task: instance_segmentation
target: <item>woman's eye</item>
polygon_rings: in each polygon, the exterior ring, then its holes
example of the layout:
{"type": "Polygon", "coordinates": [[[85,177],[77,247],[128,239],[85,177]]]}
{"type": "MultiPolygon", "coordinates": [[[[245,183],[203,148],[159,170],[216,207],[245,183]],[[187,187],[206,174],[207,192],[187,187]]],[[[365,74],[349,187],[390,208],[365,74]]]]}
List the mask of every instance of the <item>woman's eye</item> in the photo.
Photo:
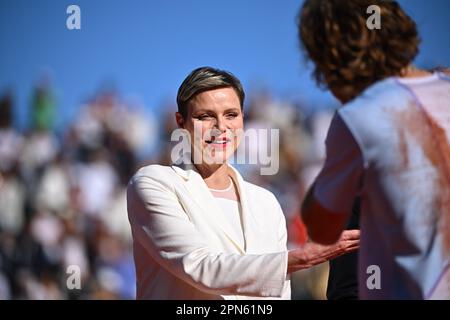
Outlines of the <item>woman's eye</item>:
{"type": "Polygon", "coordinates": [[[201,115],[196,118],[200,120],[205,120],[211,118],[211,116],[206,114],[205,115],[201,115]]]}

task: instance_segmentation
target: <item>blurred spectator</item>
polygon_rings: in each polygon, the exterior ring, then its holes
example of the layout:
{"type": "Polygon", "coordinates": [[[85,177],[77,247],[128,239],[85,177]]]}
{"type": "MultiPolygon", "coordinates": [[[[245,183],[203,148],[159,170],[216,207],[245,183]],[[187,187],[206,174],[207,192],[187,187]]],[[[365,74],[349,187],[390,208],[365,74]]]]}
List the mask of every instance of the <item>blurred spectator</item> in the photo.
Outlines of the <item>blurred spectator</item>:
{"type": "Polygon", "coordinates": [[[2,175],[0,174],[0,230],[17,233],[21,231],[25,218],[24,213],[25,193],[25,189],[21,181],[10,172],[2,175]]]}
{"type": "Polygon", "coordinates": [[[32,102],[32,127],[39,131],[43,131],[52,130],[54,123],[56,108],[54,97],[51,88],[51,84],[49,75],[45,74],[36,86],[32,102]]]}
{"type": "Polygon", "coordinates": [[[8,91],[0,100],[0,230],[15,233],[20,233],[24,220],[25,189],[18,173],[18,164],[23,140],[20,134],[12,127],[13,117],[13,101],[12,94],[8,91]]]}
{"type": "Polygon", "coordinates": [[[73,178],[79,190],[80,204],[81,204],[80,209],[86,214],[99,217],[104,211],[113,194],[114,187],[118,181],[117,173],[108,161],[108,152],[104,149],[100,148],[95,150],[90,151],[87,157],[87,163],[78,163],[75,169],[73,178]]]}
{"type": "Polygon", "coordinates": [[[0,99],[0,172],[5,172],[13,169],[17,163],[21,150],[22,142],[23,140],[21,135],[13,128],[13,98],[11,92],[6,92],[0,99]]]}
{"type": "Polygon", "coordinates": [[[44,210],[48,210],[57,214],[64,214],[69,206],[70,189],[69,172],[69,165],[63,161],[62,154],[58,154],[54,160],[48,164],[43,173],[38,185],[36,195],[36,201],[37,208],[44,210]]]}

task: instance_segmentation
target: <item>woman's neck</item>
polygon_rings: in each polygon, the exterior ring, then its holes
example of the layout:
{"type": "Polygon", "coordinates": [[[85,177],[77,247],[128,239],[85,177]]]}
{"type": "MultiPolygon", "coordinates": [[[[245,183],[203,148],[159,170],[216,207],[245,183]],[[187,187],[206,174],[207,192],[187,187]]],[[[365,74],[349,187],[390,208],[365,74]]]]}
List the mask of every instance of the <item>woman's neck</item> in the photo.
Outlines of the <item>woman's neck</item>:
{"type": "Polygon", "coordinates": [[[196,165],[196,167],[208,187],[214,189],[224,189],[228,187],[230,182],[229,177],[228,171],[228,167],[227,163],[217,165],[203,165],[205,164],[196,165]]]}

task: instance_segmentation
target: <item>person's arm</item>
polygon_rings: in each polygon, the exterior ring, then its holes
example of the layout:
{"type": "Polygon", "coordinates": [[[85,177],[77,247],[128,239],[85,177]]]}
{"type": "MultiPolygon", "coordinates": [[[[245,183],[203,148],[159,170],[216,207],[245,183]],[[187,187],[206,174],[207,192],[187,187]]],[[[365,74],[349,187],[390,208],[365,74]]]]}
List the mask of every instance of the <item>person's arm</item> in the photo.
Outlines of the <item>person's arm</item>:
{"type": "Polygon", "coordinates": [[[288,260],[288,273],[289,273],[308,268],[335,258],[347,253],[355,251],[355,250],[359,249],[360,230],[348,230],[343,232],[339,238],[332,245],[323,245],[312,242],[307,242],[300,248],[289,251],[288,260]]]}
{"type": "MultiPolygon", "coordinates": [[[[344,232],[338,242],[334,240],[332,245],[321,245],[310,241],[295,249],[290,250],[288,254],[288,266],[287,273],[289,274],[304,269],[309,268],[315,265],[322,263],[358,249],[359,247],[359,238],[360,234],[359,230],[350,230],[344,232]]],[[[287,234],[286,221],[281,207],[275,197],[274,200],[278,206],[278,214],[280,218],[279,227],[279,243],[281,248],[286,248],[287,242],[287,234]]]]}
{"type": "Polygon", "coordinates": [[[314,197],[314,184],[309,190],[303,202],[301,211],[303,221],[307,228],[309,237],[315,242],[323,244],[332,244],[336,242],[344,229],[349,216],[350,212],[335,213],[327,209],[323,206],[314,197]]]}
{"type": "Polygon", "coordinates": [[[317,243],[330,244],[336,242],[344,229],[351,212],[352,205],[359,191],[364,170],[363,155],[355,139],[337,112],[333,119],[327,136],[326,143],[327,157],[324,166],[304,199],[301,210],[302,218],[307,228],[310,238],[317,243]]]}

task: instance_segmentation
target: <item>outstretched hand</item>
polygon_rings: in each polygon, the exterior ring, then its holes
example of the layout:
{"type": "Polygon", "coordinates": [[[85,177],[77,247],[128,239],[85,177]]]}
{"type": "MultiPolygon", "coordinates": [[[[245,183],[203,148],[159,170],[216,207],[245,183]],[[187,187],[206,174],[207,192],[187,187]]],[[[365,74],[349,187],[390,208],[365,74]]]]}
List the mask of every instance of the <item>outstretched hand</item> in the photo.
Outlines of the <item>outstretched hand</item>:
{"type": "Polygon", "coordinates": [[[331,245],[322,245],[312,242],[305,243],[302,247],[295,249],[289,251],[288,258],[288,273],[311,267],[342,255],[356,250],[359,248],[360,234],[360,230],[345,230],[341,235],[337,242],[331,245]]]}

